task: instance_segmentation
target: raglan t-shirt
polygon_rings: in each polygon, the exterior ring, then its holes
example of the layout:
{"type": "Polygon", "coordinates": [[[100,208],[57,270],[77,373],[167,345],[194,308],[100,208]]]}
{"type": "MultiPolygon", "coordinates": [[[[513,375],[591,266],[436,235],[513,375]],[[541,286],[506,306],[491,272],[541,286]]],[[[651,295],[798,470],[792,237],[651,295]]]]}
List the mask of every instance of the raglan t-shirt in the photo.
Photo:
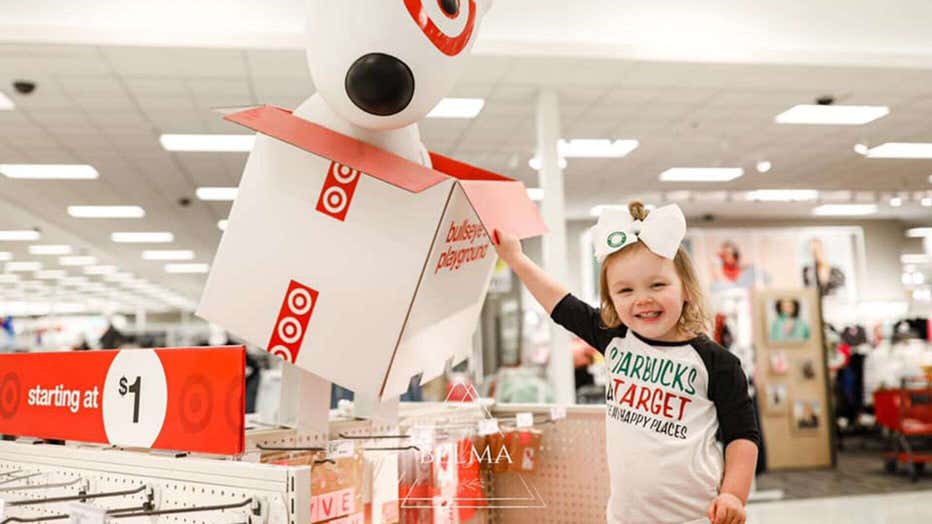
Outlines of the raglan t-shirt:
{"type": "Polygon", "coordinates": [[[719,492],[724,470],[723,454],[716,441],[719,431],[725,446],[735,439],[749,439],[759,446],[760,439],[749,396],[746,378],[737,357],[703,335],[681,342],[666,342],[647,339],[624,327],[603,328],[598,310],[569,294],[558,303],[551,315],[553,320],[581,338],[604,354],[608,378],[606,389],[606,443],[611,492],[607,509],[608,523],[646,524],[706,522],[707,509],[719,492]]]}

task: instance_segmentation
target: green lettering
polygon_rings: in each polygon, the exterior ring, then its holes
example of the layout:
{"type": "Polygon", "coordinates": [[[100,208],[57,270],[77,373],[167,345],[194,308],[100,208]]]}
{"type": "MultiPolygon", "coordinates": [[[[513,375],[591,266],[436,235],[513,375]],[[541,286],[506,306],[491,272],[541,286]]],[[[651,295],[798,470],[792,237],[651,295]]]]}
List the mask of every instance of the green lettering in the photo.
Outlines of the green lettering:
{"type": "Polygon", "coordinates": [[[672,361],[666,360],[662,366],[662,370],[660,374],[660,383],[665,387],[669,387],[671,384],[671,382],[664,379],[667,375],[667,374],[673,367],[672,361]]]}
{"type": "Polygon", "coordinates": [[[635,359],[633,367],[631,371],[631,376],[640,379],[640,371],[644,364],[644,357],[641,355],[637,355],[635,359]]]}
{"type": "Polygon", "coordinates": [[[631,356],[631,352],[625,352],[617,363],[613,370],[613,373],[628,376],[628,369],[630,364],[631,356]]]}
{"type": "Polygon", "coordinates": [[[697,376],[697,371],[694,367],[690,371],[688,381],[688,388],[684,391],[690,395],[694,395],[696,391],[694,387],[694,382],[697,376]]]}
{"type": "Polygon", "coordinates": [[[685,390],[683,383],[683,376],[688,369],[677,362],[672,383],[674,387],[681,391],[685,390]]]}

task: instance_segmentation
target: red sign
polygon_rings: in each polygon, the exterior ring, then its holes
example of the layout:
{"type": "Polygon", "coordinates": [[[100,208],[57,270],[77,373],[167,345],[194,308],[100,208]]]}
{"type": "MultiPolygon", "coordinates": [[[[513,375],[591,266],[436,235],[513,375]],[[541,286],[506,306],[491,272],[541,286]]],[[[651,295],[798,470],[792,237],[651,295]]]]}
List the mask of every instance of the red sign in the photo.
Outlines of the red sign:
{"type": "Polygon", "coordinates": [[[316,208],[320,212],[342,222],[345,219],[359,180],[360,173],[352,167],[335,162],[331,162],[316,208]]]}
{"type": "Polygon", "coordinates": [[[296,281],[292,280],[286,293],[273,331],[267,347],[269,352],[274,354],[293,364],[298,357],[319,293],[315,290],[296,281]]]}
{"type": "Polygon", "coordinates": [[[223,454],[238,454],[244,451],[245,347],[136,349],[131,350],[0,355],[0,434],[112,444],[124,447],[137,447],[223,454]]]}

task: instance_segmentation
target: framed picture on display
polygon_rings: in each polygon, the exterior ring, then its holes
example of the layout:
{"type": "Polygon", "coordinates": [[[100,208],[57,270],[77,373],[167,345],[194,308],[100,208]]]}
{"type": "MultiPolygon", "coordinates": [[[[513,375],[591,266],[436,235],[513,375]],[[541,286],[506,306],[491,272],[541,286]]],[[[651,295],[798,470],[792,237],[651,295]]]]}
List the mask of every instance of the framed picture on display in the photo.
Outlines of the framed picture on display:
{"type": "Polygon", "coordinates": [[[798,399],[794,401],[792,422],[794,431],[802,433],[811,432],[816,432],[824,422],[823,419],[821,402],[817,400],[804,400],[798,399]]]}
{"type": "Polygon", "coordinates": [[[804,296],[790,294],[775,296],[767,300],[765,308],[765,331],[768,342],[771,346],[788,346],[804,344],[812,338],[813,325],[811,308],[804,296]]]}
{"type": "Polygon", "coordinates": [[[765,388],[765,395],[764,410],[767,415],[786,415],[788,411],[788,387],[784,384],[778,384],[768,383],[765,388]]]}

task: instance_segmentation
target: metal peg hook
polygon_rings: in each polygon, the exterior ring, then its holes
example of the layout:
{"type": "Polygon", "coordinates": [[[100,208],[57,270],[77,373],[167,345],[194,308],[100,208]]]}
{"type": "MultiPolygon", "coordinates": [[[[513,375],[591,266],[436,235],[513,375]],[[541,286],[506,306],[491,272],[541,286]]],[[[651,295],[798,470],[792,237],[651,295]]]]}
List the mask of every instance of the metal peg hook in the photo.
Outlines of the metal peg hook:
{"type": "Polygon", "coordinates": [[[325,451],[325,448],[319,447],[285,447],[269,446],[265,446],[261,444],[256,444],[256,448],[263,451],[325,451]]]}
{"type": "Polygon", "coordinates": [[[113,512],[108,512],[109,518],[118,519],[145,516],[152,516],[210,511],[214,511],[240,508],[252,504],[255,499],[249,498],[240,502],[222,505],[205,506],[197,507],[168,509],[164,510],[159,510],[128,512],[117,510],[113,512]]]}
{"type": "Polygon", "coordinates": [[[12,486],[4,488],[0,488],[0,492],[33,490],[36,489],[47,489],[70,486],[82,481],[83,479],[79,478],[68,482],[60,483],[38,484],[34,485],[12,486]]]}
{"type": "MultiPolygon", "coordinates": [[[[23,523],[25,524],[51,521],[56,520],[66,519],[71,516],[67,514],[57,514],[48,516],[29,518],[11,517],[3,520],[0,524],[17,523],[23,523]]],[[[142,505],[143,506],[128,508],[124,508],[121,510],[110,510],[105,513],[108,514],[124,511],[130,511],[147,510],[152,508],[151,503],[147,502],[142,505]]]]}
{"type": "Polygon", "coordinates": [[[420,452],[421,450],[418,446],[412,445],[407,446],[393,447],[366,447],[362,449],[369,451],[400,451],[415,450],[420,452]]]}
{"type": "Polygon", "coordinates": [[[81,494],[69,496],[55,497],[33,500],[19,500],[7,502],[6,506],[15,507],[73,501],[83,501],[89,499],[105,498],[112,497],[125,496],[137,494],[147,489],[145,485],[131,490],[85,494],[81,494]]]}
{"type": "Polygon", "coordinates": [[[44,474],[41,472],[34,473],[17,477],[13,477],[2,481],[0,481],[0,485],[2,485],[17,481],[35,477],[44,474]]]}
{"type": "Polygon", "coordinates": [[[407,439],[411,437],[407,435],[347,435],[343,433],[339,433],[338,436],[340,439],[353,440],[364,440],[389,439],[407,439]]]}

